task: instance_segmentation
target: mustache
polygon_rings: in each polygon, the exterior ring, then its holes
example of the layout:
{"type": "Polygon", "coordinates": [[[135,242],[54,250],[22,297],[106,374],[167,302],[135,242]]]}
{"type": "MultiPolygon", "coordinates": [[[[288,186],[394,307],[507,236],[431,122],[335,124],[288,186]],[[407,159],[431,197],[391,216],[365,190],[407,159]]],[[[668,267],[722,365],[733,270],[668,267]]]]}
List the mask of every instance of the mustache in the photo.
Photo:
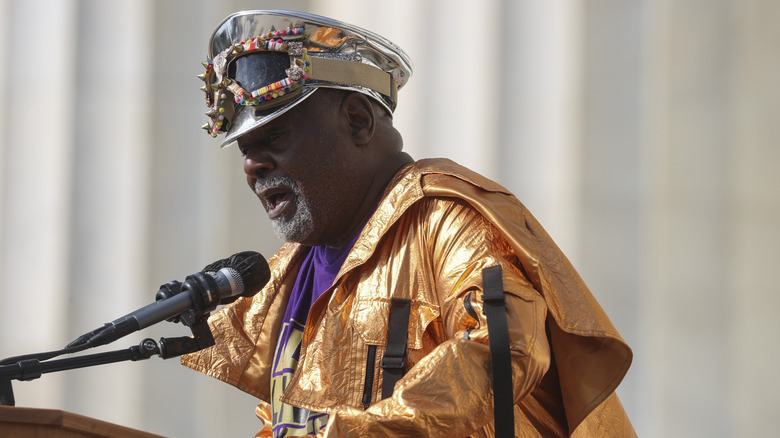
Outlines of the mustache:
{"type": "Polygon", "coordinates": [[[286,176],[277,176],[273,177],[269,177],[255,180],[254,190],[257,195],[261,194],[263,190],[276,187],[283,187],[290,190],[297,195],[299,194],[299,189],[292,177],[286,176]]]}

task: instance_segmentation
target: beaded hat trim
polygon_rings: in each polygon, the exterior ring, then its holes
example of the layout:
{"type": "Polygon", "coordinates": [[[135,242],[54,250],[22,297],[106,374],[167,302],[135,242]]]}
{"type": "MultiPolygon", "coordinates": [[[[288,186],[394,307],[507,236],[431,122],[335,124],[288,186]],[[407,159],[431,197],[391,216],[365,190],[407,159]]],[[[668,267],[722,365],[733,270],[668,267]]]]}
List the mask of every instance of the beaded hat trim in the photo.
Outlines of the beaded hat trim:
{"type": "Polygon", "coordinates": [[[211,63],[203,62],[206,72],[198,77],[206,83],[201,89],[206,93],[206,103],[210,110],[205,113],[212,121],[202,126],[212,137],[229,130],[234,111],[232,104],[226,104],[229,98],[243,106],[265,106],[272,107],[288,101],[300,93],[311,72],[311,59],[304,45],[308,40],[309,34],[304,27],[293,27],[283,30],[275,30],[229,47],[214,57],[211,63]],[[285,70],[287,77],[274,83],[266,84],[255,90],[247,90],[227,75],[228,64],[235,58],[259,51],[285,52],[290,56],[290,68],[285,70]]]}

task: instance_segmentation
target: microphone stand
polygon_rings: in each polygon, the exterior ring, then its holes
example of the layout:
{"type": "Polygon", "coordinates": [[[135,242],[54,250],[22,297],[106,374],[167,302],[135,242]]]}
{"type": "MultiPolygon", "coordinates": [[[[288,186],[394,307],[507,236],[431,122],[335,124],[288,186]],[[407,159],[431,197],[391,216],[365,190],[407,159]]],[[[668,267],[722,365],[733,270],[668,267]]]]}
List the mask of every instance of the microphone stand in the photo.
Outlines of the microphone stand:
{"type": "Polygon", "coordinates": [[[147,359],[160,352],[157,343],[148,337],[137,346],[133,346],[127,349],[117,350],[63,359],[44,361],[42,362],[36,359],[23,360],[14,364],[0,366],[0,379],[10,379],[28,381],[36,379],[47,373],[93,366],[129,360],[134,361],[147,359]]]}
{"type": "Polygon", "coordinates": [[[201,350],[216,344],[206,321],[208,316],[188,311],[181,315],[182,322],[190,327],[193,333],[193,337],[161,338],[159,345],[152,339],[148,338],[141,341],[139,345],[120,350],[85,355],[71,358],[45,361],[33,358],[21,360],[14,364],[0,365],[0,405],[14,406],[15,402],[11,380],[29,381],[39,378],[45,373],[88,367],[117,362],[146,360],[155,355],[165,359],[201,350]]]}

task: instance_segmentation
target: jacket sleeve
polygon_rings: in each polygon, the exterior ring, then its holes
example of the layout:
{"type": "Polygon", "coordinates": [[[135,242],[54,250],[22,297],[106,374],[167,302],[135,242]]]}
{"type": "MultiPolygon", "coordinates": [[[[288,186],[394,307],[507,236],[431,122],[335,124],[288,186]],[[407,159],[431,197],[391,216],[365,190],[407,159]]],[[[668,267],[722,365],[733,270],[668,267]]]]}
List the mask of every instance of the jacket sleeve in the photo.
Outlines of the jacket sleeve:
{"type": "Polygon", "coordinates": [[[546,304],[523,274],[509,246],[498,231],[483,217],[464,202],[452,200],[433,200],[418,220],[425,222],[421,228],[428,250],[421,256],[429,266],[433,285],[441,307],[441,321],[445,340],[415,364],[396,385],[392,397],[374,404],[364,411],[352,408],[340,408],[332,412],[327,426],[319,436],[468,436],[493,421],[493,398],[487,323],[482,311],[482,269],[493,265],[502,265],[512,359],[512,381],[515,403],[519,402],[538,385],[550,365],[550,350],[545,330],[546,304]]]}

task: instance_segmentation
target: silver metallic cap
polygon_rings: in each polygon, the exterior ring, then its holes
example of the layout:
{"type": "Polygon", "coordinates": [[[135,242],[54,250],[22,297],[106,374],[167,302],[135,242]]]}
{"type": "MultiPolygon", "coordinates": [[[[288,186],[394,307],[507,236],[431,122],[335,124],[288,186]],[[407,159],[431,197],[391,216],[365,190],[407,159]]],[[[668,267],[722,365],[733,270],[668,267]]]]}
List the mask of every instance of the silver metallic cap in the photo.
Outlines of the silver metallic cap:
{"type": "Polygon", "coordinates": [[[222,147],[228,145],[244,134],[276,118],[307,98],[318,87],[338,88],[357,91],[369,95],[393,113],[397,103],[397,92],[412,75],[413,65],[407,54],[398,46],[381,36],[356,26],[318,15],[288,10],[254,10],[234,13],[226,18],[216,29],[209,44],[209,60],[205,63],[206,73],[200,77],[206,82],[204,89],[212,123],[203,126],[212,136],[226,132],[222,147]],[[289,55],[289,66],[283,55],[280,62],[280,54],[289,55]]]}

